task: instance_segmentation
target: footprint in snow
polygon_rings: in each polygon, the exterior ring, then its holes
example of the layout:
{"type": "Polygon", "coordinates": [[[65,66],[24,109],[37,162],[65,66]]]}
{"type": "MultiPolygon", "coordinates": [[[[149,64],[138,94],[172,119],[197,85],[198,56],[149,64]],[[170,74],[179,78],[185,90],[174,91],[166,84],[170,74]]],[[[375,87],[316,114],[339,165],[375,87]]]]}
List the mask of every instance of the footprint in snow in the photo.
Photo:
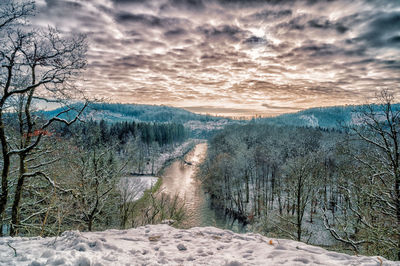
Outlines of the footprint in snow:
{"type": "Polygon", "coordinates": [[[177,248],[179,251],[184,251],[188,249],[182,244],[179,244],[178,243],[177,248]]]}

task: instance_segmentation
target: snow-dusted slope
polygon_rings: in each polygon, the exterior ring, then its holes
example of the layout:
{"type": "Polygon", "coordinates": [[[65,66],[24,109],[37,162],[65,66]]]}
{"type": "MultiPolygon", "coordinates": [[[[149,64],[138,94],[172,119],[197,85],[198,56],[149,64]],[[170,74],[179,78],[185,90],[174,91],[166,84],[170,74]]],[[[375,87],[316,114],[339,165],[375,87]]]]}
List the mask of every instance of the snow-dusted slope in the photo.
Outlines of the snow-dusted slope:
{"type": "Polygon", "coordinates": [[[355,265],[380,265],[382,260],[384,265],[399,265],[398,263],[385,260],[377,257],[353,256],[328,251],[324,249],[289,240],[275,239],[270,239],[257,234],[237,234],[230,231],[209,227],[202,228],[198,227],[187,230],[176,229],[167,225],[149,225],[141,228],[126,230],[109,230],[102,232],[88,232],[82,233],[75,231],[66,232],[57,238],[0,238],[0,265],[122,265],[260,265],[355,265]],[[16,251],[16,257],[14,252],[13,247],[16,251]]]}

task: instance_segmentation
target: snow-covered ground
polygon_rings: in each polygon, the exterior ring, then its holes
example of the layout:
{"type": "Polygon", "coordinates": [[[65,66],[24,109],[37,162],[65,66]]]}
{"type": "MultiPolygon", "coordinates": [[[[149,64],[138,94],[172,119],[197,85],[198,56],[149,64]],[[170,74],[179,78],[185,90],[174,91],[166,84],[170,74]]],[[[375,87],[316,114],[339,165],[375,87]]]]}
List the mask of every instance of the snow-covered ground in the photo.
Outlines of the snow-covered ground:
{"type": "Polygon", "coordinates": [[[11,237],[0,238],[0,265],[78,265],[82,266],[99,265],[228,265],[232,266],[245,265],[341,265],[400,265],[399,262],[388,261],[379,257],[354,256],[328,251],[322,248],[308,245],[303,243],[289,240],[267,238],[257,234],[237,234],[230,231],[209,227],[197,227],[186,230],[173,228],[167,225],[149,225],[128,230],[109,230],[102,232],[85,232],[71,231],[63,233],[60,237],[42,238],[38,237],[32,238],[11,237]]]}
{"type": "Polygon", "coordinates": [[[158,178],[154,176],[127,176],[125,177],[121,177],[118,187],[120,191],[126,202],[136,201],[142,197],[144,193],[144,191],[150,189],[157,182],[158,178]]]}
{"type": "Polygon", "coordinates": [[[227,125],[231,123],[228,119],[220,119],[222,120],[213,121],[209,121],[205,122],[197,120],[191,120],[185,123],[184,125],[187,129],[188,128],[193,131],[194,130],[203,130],[205,131],[218,130],[222,129],[227,125]]]}

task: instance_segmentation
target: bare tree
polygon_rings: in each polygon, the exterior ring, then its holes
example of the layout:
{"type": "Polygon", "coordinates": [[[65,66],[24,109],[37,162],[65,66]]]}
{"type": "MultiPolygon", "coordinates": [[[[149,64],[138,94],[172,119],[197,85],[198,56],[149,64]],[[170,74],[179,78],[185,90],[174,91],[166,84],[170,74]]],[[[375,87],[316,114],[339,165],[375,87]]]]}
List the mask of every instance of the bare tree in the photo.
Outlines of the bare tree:
{"type": "MultiPolygon", "coordinates": [[[[393,106],[395,100],[393,94],[386,90],[382,90],[378,96],[380,102],[377,106],[369,105],[361,112],[362,123],[363,127],[354,129],[355,134],[363,141],[369,144],[372,150],[367,157],[370,160],[366,161],[359,157],[355,158],[367,167],[371,173],[369,180],[373,189],[365,191],[372,202],[376,203],[376,210],[380,212],[383,221],[379,226],[387,227],[389,220],[394,222],[390,226],[389,240],[384,241],[390,243],[397,251],[397,259],[400,259],[400,108],[393,106]]],[[[370,228],[374,228],[376,224],[368,224],[362,217],[363,222],[370,228]]]]}
{"type": "Polygon", "coordinates": [[[34,11],[35,7],[34,5],[34,1],[18,2],[17,2],[10,0],[4,0],[1,6],[0,7],[0,29],[4,30],[3,29],[11,26],[16,23],[21,23],[21,20],[25,19],[28,15],[31,15],[34,11]]]}
{"type": "Polygon", "coordinates": [[[400,127],[400,109],[398,105],[394,105],[395,97],[387,90],[383,90],[377,96],[379,103],[364,106],[356,112],[358,125],[351,128],[353,144],[347,152],[351,159],[345,168],[347,172],[343,174],[342,181],[337,185],[344,197],[344,203],[340,205],[341,217],[329,217],[325,211],[324,222],[326,227],[334,238],[351,246],[354,250],[358,251],[361,244],[366,252],[372,254],[381,254],[391,258],[396,258],[400,260],[400,127]]]}
{"type": "Polygon", "coordinates": [[[34,12],[34,2],[7,1],[0,6],[0,66],[0,141],[2,149],[2,174],[0,204],[0,217],[3,217],[7,205],[9,194],[9,174],[12,155],[19,157],[19,169],[17,185],[15,191],[12,209],[11,235],[15,235],[19,220],[19,206],[25,178],[46,175],[37,169],[29,172],[26,162],[29,158],[30,153],[36,149],[54,122],[60,122],[69,125],[75,122],[83,111],[87,104],[78,107],[68,105],[69,99],[78,91],[73,85],[74,80],[86,65],[86,47],[85,36],[67,37],[62,36],[57,30],[50,28],[45,31],[38,29],[33,29],[22,20],[34,12]],[[33,113],[33,102],[35,98],[55,102],[66,107],[52,118],[44,119],[33,113]],[[19,122],[18,129],[20,139],[17,143],[13,143],[10,137],[14,129],[10,129],[8,121],[5,116],[13,105],[16,98],[20,99],[16,114],[19,122]],[[69,119],[65,119],[66,114],[72,114],[69,119]]]}
{"type": "Polygon", "coordinates": [[[293,206],[294,222],[289,216],[288,218],[280,217],[287,223],[289,228],[294,228],[285,231],[290,232],[295,231],[294,237],[289,234],[290,237],[294,238],[298,241],[301,241],[304,235],[303,224],[303,220],[306,209],[309,206],[313,196],[318,188],[317,182],[319,175],[319,163],[317,160],[318,155],[313,153],[305,154],[305,155],[288,160],[284,173],[286,176],[286,185],[288,193],[288,198],[293,201],[293,206]]]}
{"type": "Polygon", "coordinates": [[[120,227],[125,230],[129,217],[132,213],[136,206],[139,198],[143,193],[146,189],[146,182],[139,177],[126,177],[121,179],[118,184],[120,196],[120,227]]]}
{"type": "Polygon", "coordinates": [[[76,181],[75,188],[73,192],[74,198],[74,202],[78,211],[76,213],[78,217],[77,219],[85,223],[88,231],[92,230],[95,221],[109,202],[113,195],[115,196],[116,186],[124,166],[120,166],[116,163],[112,152],[105,149],[101,149],[93,148],[93,150],[89,152],[82,152],[71,164],[72,167],[71,172],[75,172],[72,179],[76,181]]]}
{"type": "Polygon", "coordinates": [[[174,222],[174,224],[178,224],[182,223],[185,217],[185,204],[184,200],[180,198],[177,194],[173,195],[169,195],[161,191],[154,193],[152,192],[148,194],[149,198],[148,197],[149,202],[143,207],[139,206],[141,215],[135,217],[137,221],[135,225],[157,224],[162,222],[165,220],[170,220],[174,222]]]}

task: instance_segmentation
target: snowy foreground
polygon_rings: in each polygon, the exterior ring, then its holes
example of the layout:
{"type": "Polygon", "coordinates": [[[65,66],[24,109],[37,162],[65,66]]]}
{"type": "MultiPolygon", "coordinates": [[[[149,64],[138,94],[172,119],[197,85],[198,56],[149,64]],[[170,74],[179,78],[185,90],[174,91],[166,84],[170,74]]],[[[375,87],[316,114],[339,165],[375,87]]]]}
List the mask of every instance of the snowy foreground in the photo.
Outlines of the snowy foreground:
{"type": "Polygon", "coordinates": [[[109,230],[102,232],[85,232],[71,231],[63,233],[61,237],[43,238],[0,238],[0,265],[125,265],[228,265],[232,266],[243,265],[350,265],[382,265],[395,265],[400,264],[376,257],[354,256],[333,252],[317,247],[294,241],[278,239],[270,239],[257,234],[237,234],[230,231],[218,229],[213,227],[198,227],[187,230],[176,229],[167,225],[149,225],[141,228],[126,230],[109,230]]]}

